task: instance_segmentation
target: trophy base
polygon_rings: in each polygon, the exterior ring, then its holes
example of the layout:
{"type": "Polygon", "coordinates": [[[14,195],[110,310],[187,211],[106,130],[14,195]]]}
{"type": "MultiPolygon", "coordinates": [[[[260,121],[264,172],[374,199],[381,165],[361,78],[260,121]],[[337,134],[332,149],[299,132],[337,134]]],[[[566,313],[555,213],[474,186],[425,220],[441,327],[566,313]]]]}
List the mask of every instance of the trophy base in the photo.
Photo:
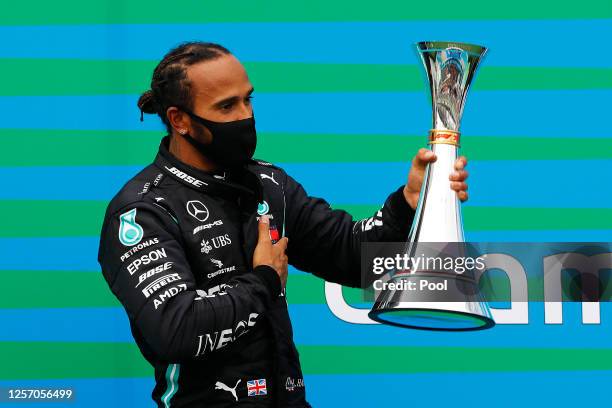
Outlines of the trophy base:
{"type": "Polygon", "coordinates": [[[401,308],[397,309],[371,311],[369,314],[370,319],[385,324],[394,326],[414,329],[438,331],[468,331],[481,330],[493,327],[495,324],[493,320],[487,317],[463,312],[422,308],[401,308]]]}
{"type": "Polygon", "coordinates": [[[391,278],[394,283],[403,283],[405,288],[412,281],[414,286],[418,286],[418,282],[425,279],[429,282],[453,281],[451,284],[445,283],[451,293],[440,294],[437,299],[432,299],[431,294],[419,293],[408,290],[383,290],[369,313],[369,318],[380,323],[407,328],[438,331],[468,331],[488,329],[495,325],[489,307],[479,293],[476,283],[467,279],[461,279],[444,276],[410,274],[391,278]]]}

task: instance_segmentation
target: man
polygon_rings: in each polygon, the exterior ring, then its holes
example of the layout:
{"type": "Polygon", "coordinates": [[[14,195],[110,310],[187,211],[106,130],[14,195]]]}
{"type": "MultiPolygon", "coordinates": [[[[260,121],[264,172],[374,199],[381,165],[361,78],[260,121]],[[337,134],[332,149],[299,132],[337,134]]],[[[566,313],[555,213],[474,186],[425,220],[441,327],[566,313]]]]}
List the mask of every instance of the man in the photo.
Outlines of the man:
{"type": "MultiPolygon", "coordinates": [[[[275,165],[251,159],[257,142],[251,100],[253,89],[243,65],[226,49],[213,43],[184,43],[167,54],[154,71],[150,90],[142,95],[138,104],[142,112],[159,114],[167,129],[154,162],[131,179],[109,204],[102,229],[99,259],[105,279],[127,312],[134,338],[145,358],[154,366],[156,383],[152,396],[159,407],[223,407],[238,404],[248,407],[309,407],[284,295],[288,264],[333,282],[355,287],[360,286],[360,243],[368,241],[405,241],[413,218],[426,164],[435,160],[433,153],[423,148],[414,159],[407,183],[391,194],[373,218],[355,222],[347,212],[331,209],[325,200],[309,197],[300,184],[275,165]]],[[[450,184],[462,200],[467,200],[465,158],[459,159],[450,184]]]]}

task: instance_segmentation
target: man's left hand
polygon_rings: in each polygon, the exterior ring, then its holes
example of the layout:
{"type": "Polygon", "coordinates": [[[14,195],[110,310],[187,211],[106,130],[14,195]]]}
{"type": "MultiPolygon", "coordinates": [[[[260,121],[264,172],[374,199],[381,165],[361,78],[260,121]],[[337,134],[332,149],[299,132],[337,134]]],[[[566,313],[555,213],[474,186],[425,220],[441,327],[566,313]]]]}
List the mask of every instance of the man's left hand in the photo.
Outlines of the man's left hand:
{"type": "MultiPolygon", "coordinates": [[[[412,160],[412,165],[408,176],[408,180],[403,191],[405,199],[411,207],[416,210],[427,164],[435,162],[437,158],[435,154],[430,150],[425,148],[421,148],[412,160]]],[[[459,199],[463,202],[468,199],[467,186],[466,180],[468,176],[468,172],[464,169],[467,165],[467,160],[465,156],[460,156],[455,162],[455,171],[449,176],[450,188],[456,192],[459,199]]]]}

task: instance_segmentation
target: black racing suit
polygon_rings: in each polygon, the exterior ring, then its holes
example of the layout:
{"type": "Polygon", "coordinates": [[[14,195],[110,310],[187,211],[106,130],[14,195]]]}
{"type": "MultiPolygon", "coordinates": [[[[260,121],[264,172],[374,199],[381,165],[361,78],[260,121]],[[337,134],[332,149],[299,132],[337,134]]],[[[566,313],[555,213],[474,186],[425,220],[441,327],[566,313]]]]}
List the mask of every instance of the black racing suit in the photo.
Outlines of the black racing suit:
{"type": "Polygon", "coordinates": [[[284,293],[277,273],[269,266],[252,267],[252,255],[258,239],[258,219],[261,214],[269,214],[272,241],[284,235],[289,238],[287,253],[290,264],[303,271],[310,272],[326,280],[354,287],[360,287],[360,245],[367,241],[404,241],[415,213],[407,204],[400,189],[390,195],[382,207],[372,218],[356,221],[347,212],[331,209],[326,201],[308,196],[303,187],[280,168],[265,162],[252,160],[242,172],[215,174],[202,171],[185,164],[169,153],[167,136],[162,139],[155,161],[133,177],[109,203],[102,228],[98,258],[106,281],[127,312],[134,338],[143,355],[154,367],[156,384],[151,396],[159,407],[225,407],[238,405],[246,407],[308,407],[298,353],[295,346],[284,293]]]}

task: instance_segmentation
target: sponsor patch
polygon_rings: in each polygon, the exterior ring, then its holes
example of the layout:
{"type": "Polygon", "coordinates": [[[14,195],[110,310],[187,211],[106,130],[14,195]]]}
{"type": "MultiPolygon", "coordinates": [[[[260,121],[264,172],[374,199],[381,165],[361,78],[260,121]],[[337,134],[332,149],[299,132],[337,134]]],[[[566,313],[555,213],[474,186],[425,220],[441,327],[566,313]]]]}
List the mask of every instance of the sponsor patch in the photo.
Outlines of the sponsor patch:
{"type": "Polygon", "coordinates": [[[372,229],[374,227],[378,227],[383,225],[382,215],[382,211],[380,209],[375,216],[361,221],[361,228],[363,232],[368,231],[372,229]]]}
{"type": "Polygon", "coordinates": [[[205,254],[208,254],[213,249],[211,245],[209,240],[203,239],[201,243],[201,252],[205,254]]]}
{"type": "Polygon", "coordinates": [[[173,262],[165,262],[164,264],[156,266],[156,267],[149,270],[139,275],[139,281],[135,287],[136,288],[137,287],[147,279],[150,277],[160,273],[168,270],[172,268],[173,262]]]}
{"type": "Polygon", "coordinates": [[[154,306],[156,310],[161,305],[167,300],[171,298],[180,292],[187,290],[187,285],[183,283],[176,286],[170,288],[159,294],[154,300],[154,306]]]}
{"type": "Polygon", "coordinates": [[[136,208],[124,213],[119,216],[120,222],[119,231],[118,233],[120,242],[125,246],[133,246],[139,243],[143,237],[144,234],[143,229],[136,221],[136,217],[137,209],[136,208]]]}
{"type": "Polygon", "coordinates": [[[238,401],[238,397],[236,391],[236,389],[242,380],[239,379],[233,388],[223,383],[224,382],[217,381],[215,385],[215,390],[220,390],[225,391],[231,393],[233,397],[234,397],[236,402],[238,401]]]}
{"type": "Polygon", "coordinates": [[[264,215],[268,213],[270,209],[268,204],[267,201],[264,200],[263,202],[258,204],[258,208],[257,211],[258,215],[264,215]]]}
{"type": "Polygon", "coordinates": [[[165,166],[166,170],[173,174],[179,178],[197,187],[201,187],[208,184],[185,173],[179,170],[175,167],[168,168],[170,167],[165,166]]]}
{"type": "Polygon", "coordinates": [[[201,300],[204,298],[209,298],[217,296],[222,296],[228,293],[224,290],[227,288],[232,288],[232,286],[227,284],[220,284],[207,289],[196,289],[196,292],[199,296],[193,299],[196,300],[201,300]]]}
{"type": "Polygon", "coordinates": [[[211,227],[218,226],[223,225],[223,224],[222,220],[216,220],[214,222],[198,226],[199,227],[194,228],[193,232],[193,236],[194,235],[203,230],[213,228],[211,227]]]}
{"type": "Polygon", "coordinates": [[[299,378],[295,379],[291,377],[287,377],[285,385],[287,391],[292,392],[300,388],[304,388],[304,383],[303,378],[299,378]]]}
{"type": "Polygon", "coordinates": [[[210,240],[212,244],[213,248],[218,249],[226,246],[231,244],[232,242],[229,236],[229,234],[223,234],[225,235],[220,235],[215,237],[210,240]]]}
{"type": "Polygon", "coordinates": [[[157,238],[150,239],[144,242],[142,242],[134,246],[120,257],[121,261],[122,262],[142,249],[159,243],[159,239],[156,237],[157,238]]]}
{"type": "Polygon", "coordinates": [[[221,274],[227,273],[230,272],[235,271],[236,267],[235,266],[231,266],[229,267],[223,268],[216,271],[208,274],[207,277],[207,278],[211,279],[221,274]]]}
{"type": "Polygon", "coordinates": [[[202,356],[208,352],[220,349],[226,346],[248,332],[250,328],[254,326],[258,315],[257,313],[251,313],[249,316],[248,321],[244,320],[239,321],[234,328],[229,328],[219,331],[198,336],[198,348],[194,357],[202,356]]]}
{"type": "Polygon", "coordinates": [[[270,173],[272,174],[270,175],[264,173],[260,173],[260,176],[262,180],[265,179],[269,180],[278,186],[279,184],[274,178],[274,173],[270,173]]]}
{"type": "Polygon", "coordinates": [[[201,201],[197,200],[192,200],[187,202],[186,207],[188,213],[193,217],[199,221],[204,223],[208,219],[209,215],[209,210],[201,201]]]}
{"type": "Polygon", "coordinates": [[[143,265],[147,265],[155,261],[159,260],[163,258],[167,258],[165,247],[160,249],[153,250],[148,253],[141,256],[128,265],[127,269],[131,276],[143,265]]]}
{"type": "Polygon", "coordinates": [[[158,290],[161,288],[166,286],[181,279],[180,275],[177,273],[173,273],[171,274],[165,275],[156,279],[144,288],[142,290],[143,295],[148,298],[158,290]]]}

